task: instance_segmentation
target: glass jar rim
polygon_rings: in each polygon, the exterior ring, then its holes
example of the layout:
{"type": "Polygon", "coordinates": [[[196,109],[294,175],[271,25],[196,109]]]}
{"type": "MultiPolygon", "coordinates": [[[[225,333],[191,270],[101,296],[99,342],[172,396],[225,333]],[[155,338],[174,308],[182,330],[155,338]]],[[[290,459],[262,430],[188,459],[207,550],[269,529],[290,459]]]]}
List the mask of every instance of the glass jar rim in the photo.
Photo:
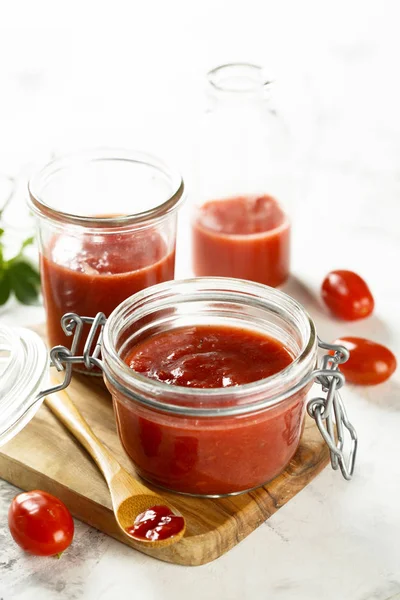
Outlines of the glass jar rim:
{"type": "Polygon", "coordinates": [[[251,63],[243,62],[239,63],[229,63],[217,66],[207,73],[207,80],[212,89],[216,92],[221,93],[233,94],[237,93],[243,95],[256,93],[272,83],[265,75],[265,70],[262,66],[251,63]],[[240,75],[245,78],[251,84],[242,87],[229,85],[226,84],[226,80],[231,72],[237,79],[240,75]]]}
{"type": "Polygon", "coordinates": [[[104,373],[110,384],[134,400],[164,412],[203,416],[215,416],[244,414],[269,407],[283,401],[306,385],[315,366],[317,343],[317,336],[314,322],[300,303],[280,290],[245,280],[217,277],[168,281],[148,288],[128,298],[115,309],[108,319],[104,329],[102,343],[103,350],[102,354],[104,373]],[[144,302],[147,298],[159,296],[173,289],[183,300],[186,287],[197,286],[197,293],[218,292],[228,298],[235,294],[244,300],[253,297],[258,303],[275,301],[278,310],[283,305],[296,311],[305,330],[303,343],[298,355],[286,368],[271,376],[249,383],[227,388],[191,388],[180,386],[172,386],[166,383],[150,379],[132,370],[119,356],[115,346],[118,323],[126,323],[126,312],[136,303],[144,302]],[[234,394],[266,395],[262,400],[234,406],[217,407],[213,408],[166,403],[157,399],[164,393],[168,395],[184,396],[198,401],[201,406],[201,399],[227,399],[234,394]],[[135,383],[140,391],[153,397],[151,399],[129,391],[129,386],[135,383]],[[271,389],[280,390],[278,393],[267,395],[271,389]]]}
{"type": "Polygon", "coordinates": [[[120,148],[100,148],[96,149],[63,155],[50,161],[32,176],[28,183],[28,203],[31,210],[42,217],[61,222],[79,226],[105,228],[117,228],[156,220],[176,210],[184,199],[184,183],[180,174],[169,166],[161,159],[154,155],[145,152],[120,148]],[[78,215],[53,208],[41,198],[41,190],[44,184],[56,173],[70,166],[94,161],[119,161],[137,163],[151,166],[169,177],[171,183],[172,191],[167,200],[148,210],[136,213],[113,217],[101,217],[78,215]]]}

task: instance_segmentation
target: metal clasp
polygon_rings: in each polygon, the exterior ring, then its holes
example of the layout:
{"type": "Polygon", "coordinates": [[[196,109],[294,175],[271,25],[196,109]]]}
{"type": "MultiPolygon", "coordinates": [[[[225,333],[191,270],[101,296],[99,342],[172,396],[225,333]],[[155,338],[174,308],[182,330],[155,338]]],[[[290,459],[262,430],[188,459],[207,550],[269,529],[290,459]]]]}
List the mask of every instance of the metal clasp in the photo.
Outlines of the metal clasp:
{"type": "Polygon", "coordinates": [[[72,344],[70,349],[61,345],[53,347],[50,352],[51,367],[53,366],[59,371],[65,371],[64,380],[59,385],[40,392],[39,399],[51,394],[62,390],[69,386],[72,378],[72,368],[74,364],[84,364],[87,370],[91,370],[95,366],[103,371],[103,365],[100,359],[103,329],[107,319],[103,313],[99,313],[94,317],[82,317],[74,313],[66,313],[61,320],[61,325],[64,332],[67,336],[73,336],[72,344]],[[92,325],[86,339],[82,355],[76,355],[78,346],[82,337],[83,328],[85,324],[92,325]]]}
{"type": "Polygon", "coordinates": [[[339,394],[339,389],[345,384],[345,379],[338,366],[349,359],[349,351],[343,346],[324,343],[318,337],[318,344],[319,348],[333,352],[324,356],[322,360],[322,368],[313,371],[313,377],[322,387],[323,392],[327,393],[326,398],[318,397],[308,401],[307,409],[310,416],[315,419],[320,433],[330,449],[331,465],[334,470],[340,469],[344,478],[350,481],[354,471],[358,442],[356,430],[349,420],[342,400],[339,394]],[[344,453],[345,439],[345,430],[349,433],[351,442],[348,452],[344,453]],[[336,433],[334,425],[336,425],[336,433]]]}

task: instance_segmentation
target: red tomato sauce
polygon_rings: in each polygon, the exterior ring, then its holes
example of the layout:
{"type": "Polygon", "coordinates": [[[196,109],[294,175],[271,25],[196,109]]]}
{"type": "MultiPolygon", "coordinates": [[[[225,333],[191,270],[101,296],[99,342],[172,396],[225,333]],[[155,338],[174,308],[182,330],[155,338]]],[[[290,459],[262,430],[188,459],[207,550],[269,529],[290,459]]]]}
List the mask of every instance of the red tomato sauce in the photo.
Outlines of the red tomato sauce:
{"type": "MultiPolygon", "coordinates": [[[[49,255],[41,257],[41,271],[43,295],[46,310],[48,339],[51,346],[59,344],[70,345],[71,339],[65,336],[60,325],[61,317],[68,312],[74,312],[82,316],[93,316],[102,311],[107,317],[124,300],[131,295],[149,286],[172,279],[174,275],[175,251],[168,254],[163,240],[159,234],[153,230],[132,233],[131,237],[116,233],[83,237],[61,236],[54,239],[49,255]]],[[[79,350],[83,351],[83,341],[79,350]]]]}
{"type": "Polygon", "coordinates": [[[194,388],[221,388],[240,385],[263,379],[280,371],[291,363],[293,359],[289,353],[278,341],[255,332],[222,326],[195,326],[171,330],[157,335],[138,344],[125,358],[125,362],[134,370],[148,377],[168,384],[194,388]]]}
{"type": "Polygon", "coordinates": [[[275,287],[281,284],[287,279],[289,272],[290,248],[290,228],[288,220],[278,203],[272,196],[242,196],[207,202],[199,209],[193,225],[193,257],[194,271],[197,276],[224,276],[251,280],[275,287]]]}
{"type": "MultiPolygon", "coordinates": [[[[122,444],[142,477],[165,488],[192,494],[218,495],[244,491],[261,485],[270,480],[282,471],[293,456],[298,446],[303,424],[305,389],[278,404],[254,413],[237,416],[196,417],[167,414],[124,400],[123,396],[114,393],[114,403],[118,428],[122,444]]],[[[278,341],[256,332],[232,327],[212,325],[180,328],[157,334],[142,341],[128,351],[123,361],[131,368],[154,380],[189,388],[232,388],[232,396],[227,399],[230,405],[238,403],[238,386],[273,375],[288,366],[294,360],[289,351],[278,341]]],[[[186,400],[198,408],[196,397],[186,400]]]]}
{"type": "Polygon", "coordinates": [[[149,508],[144,512],[137,516],[132,526],[126,528],[126,532],[134,538],[154,541],[167,539],[176,535],[184,528],[184,521],[183,517],[174,514],[167,506],[161,505],[156,505],[149,508]]]}

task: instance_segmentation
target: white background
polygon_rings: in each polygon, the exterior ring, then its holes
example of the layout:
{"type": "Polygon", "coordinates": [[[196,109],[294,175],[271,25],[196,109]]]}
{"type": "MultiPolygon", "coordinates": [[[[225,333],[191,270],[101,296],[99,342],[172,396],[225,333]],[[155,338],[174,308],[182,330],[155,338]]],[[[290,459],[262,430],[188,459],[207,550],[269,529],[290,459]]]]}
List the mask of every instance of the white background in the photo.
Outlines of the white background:
{"type": "MultiPolygon", "coordinates": [[[[370,2],[220,1],[84,2],[3,2],[0,6],[0,172],[11,175],[27,173],[51,154],[83,147],[118,145],[147,150],[161,155],[179,167],[190,186],[191,163],[195,126],[203,107],[203,75],[209,69],[224,62],[251,61],[264,65],[290,88],[288,113],[300,147],[303,143],[302,167],[307,176],[294,229],[293,279],[285,288],[304,303],[317,323],[319,334],[328,340],[347,333],[369,337],[388,345],[400,357],[398,263],[400,255],[400,164],[399,5],[395,0],[370,2]],[[329,318],[318,300],[318,286],[330,268],[352,268],[365,276],[374,292],[377,306],[374,317],[362,323],[344,324],[329,318]]],[[[159,599],[185,598],[317,600],[385,600],[400,592],[399,439],[400,378],[398,372],[390,381],[376,388],[350,389],[343,395],[360,436],[360,453],[356,478],[349,485],[328,468],[305,490],[232,551],[211,565],[192,569],[166,565],[139,554],[78,522],[74,544],[61,560],[35,558],[22,554],[9,537],[5,514],[16,489],[0,483],[0,595],[4,600],[132,598],[159,599]]],[[[1,322],[26,324],[43,319],[42,309],[22,309],[11,303],[0,314],[1,322]]],[[[185,274],[186,265],[181,251],[178,274],[185,274]]],[[[181,220],[181,241],[186,226],[181,220]]]]}

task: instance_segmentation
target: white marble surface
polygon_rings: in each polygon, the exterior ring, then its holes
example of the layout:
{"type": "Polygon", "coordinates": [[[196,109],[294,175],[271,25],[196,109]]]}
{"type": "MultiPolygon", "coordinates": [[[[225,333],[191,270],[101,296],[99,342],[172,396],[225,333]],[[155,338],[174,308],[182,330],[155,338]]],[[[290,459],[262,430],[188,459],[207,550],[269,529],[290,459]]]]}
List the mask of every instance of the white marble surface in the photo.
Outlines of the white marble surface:
{"type": "MultiPolygon", "coordinates": [[[[398,84],[399,6],[396,0],[384,2],[270,2],[251,0],[244,2],[204,1],[200,3],[149,1],[143,4],[114,2],[99,14],[99,4],[70,2],[62,10],[58,3],[11,2],[0,22],[1,79],[0,112],[0,171],[14,175],[53,151],[96,145],[119,144],[157,151],[175,160],[185,173],[189,172],[192,124],[200,109],[201,74],[216,64],[234,60],[251,60],[273,66],[274,72],[301,83],[293,89],[293,123],[311,148],[304,163],[308,178],[295,228],[292,281],[285,288],[303,302],[317,322],[319,334],[327,340],[347,333],[369,337],[388,345],[400,357],[400,332],[398,263],[400,253],[400,88],[398,84]],[[367,277],[376,299],[376,315],[364,322],[346,324],[328,318],[318,300],[318,287],[326,271],[335,268],[352,268],[367,277]],[[301,108],[304,98],[312,104],[313,119],[307,121],[301,108]]],[[[351,417],[359,432],[360,448],[356,475],[350,484],[327,468],[314,482],[232,551],[212,564],[190,569],[164,564],[133,551],[77,521],[74,545],[60,560],[27,556],[11,541],[7,525],[7,509],[16,489],[0,481],[0,596],[3,600],[140,598],[146,600],[276,598],[280,600],[386,600],[400,593],[400,435],[400,369],[390,381],[375,388],[350,388],[343,393],[351,417]]],[[[23,309],[11,303],[0,315],[2,323],[26,324],[43,319],[42,309],[23,309]]],[[[185,223],[182,219],[179,275],[187,273],[185,223]]]]}

